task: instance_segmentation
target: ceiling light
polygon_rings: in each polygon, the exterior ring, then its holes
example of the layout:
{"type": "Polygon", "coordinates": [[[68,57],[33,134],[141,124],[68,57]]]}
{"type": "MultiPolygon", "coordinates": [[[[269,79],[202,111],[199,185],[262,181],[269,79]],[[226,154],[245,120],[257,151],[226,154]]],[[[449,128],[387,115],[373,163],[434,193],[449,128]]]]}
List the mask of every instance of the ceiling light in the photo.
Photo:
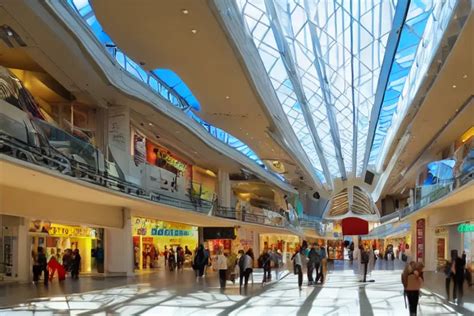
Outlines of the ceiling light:
{"type": "Polygon", "coordinates": [[[456,85],[452,85],[452,89],[453,87],[454,89],[458,87],[456,85]]]}
{"type": "Polygon", "coordinates": [[[148,124],[150,127],[153,126],[153,125],[150,121],[148,124]]]}
{"type": "Polygon", "coordinates": [[[468,78],[468,75],[466,74],[464,74],[462,78],[464,79],[468,78]]]}
{"type": "Polygon", "coordinates": [[[198,30],[197,32],[197,29],[193,29],[190,31],[194,34],[197,34],[198,30]]]}
{"type": "Polygon", "coordinates": [[[182,9],[182,11],[181,12],[186,15],[190,13],[189,12],[187,9],[182,9]]]}
{"type": "Polygon", "coordinates": [[[228,100],[230,99],[230,96],[225,96],[225,99],[228,100]]]}

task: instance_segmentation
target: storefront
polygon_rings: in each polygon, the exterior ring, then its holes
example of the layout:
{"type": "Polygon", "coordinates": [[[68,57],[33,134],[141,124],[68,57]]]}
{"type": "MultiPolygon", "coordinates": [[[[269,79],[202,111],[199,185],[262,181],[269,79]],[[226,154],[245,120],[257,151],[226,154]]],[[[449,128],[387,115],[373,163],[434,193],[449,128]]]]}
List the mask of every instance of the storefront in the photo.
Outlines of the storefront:
{"type": "Polygon", "coordinates": [[[0,282],[7,279],[11,279],[17,277],[18,249],[18,226],[20,219],[19,217],[4,215],[0,215],[0,282]]]}
{"type": "Polygon", "coordinates": [[[328,259],[333,260],[343,260],[344,258],[344,240],[340,239],[329,239],[325,242],[327,243],[327,247],[328,259]]]}
{"type": "MultiPolygon", "coordinates": [[[[161,266],[160,259],[160,254],[164,253],[165,247],[169,250],[171,249],[175,250],[179,246],[183,248],[186,247],[193,252],[196,248],[198,244],[198,227],[178,223],[168,222],[152,219],[134,216],[132,219],[134,259],[135,269],[139,270],[153,268],[157,268],[161,266]]],[[[190,257],[185,260],[190,261],[190,257]]]]}
{"type": "Polygon", "coordinates": [[[218,253],[219,249],[223,250],[225,254],[229,254],[232,252],[236,253],[236,251],[233,251],[233,242],[236,238],[235,227],[203,227],[203,235],[204,245],[206,249],[209,249],[211,255],[215,257],[218,253]]]}
{"type": "Polygon", "coordinates": [[[459,224],[457,229],[460,234],[462,234],[463,244],[463,250],[466,254],[466,266],[471,272],[474,271],[474,221],[470,221],[472,222],[468,222],[460,224],[459,224]]]}
{"type": "Polygon", "coordinates": [[[295,235],[275,234],[260,234],[260,250],[263,251],[263,249],[275,249],[282,254],[283,259],[283,263],[290,262],[291,255],[295,252],[297,248],[301,243],[300,237],[295,235]]]}
{"type": "Polygon", "coordinates": [[[474,249],[474,222],[465,222],[448,225],[435,227],[435,232],[437,248],[437,255],[436,259],[437,263],[437,269],[440,270],[444,267],[446,260],[450,260],[451,250],[458,250],[458,254],[461,255],[463,251],[466,253],[466,258],[467,266],[472,268],[474,257],[473,253],[474,249]]]}
{"type": "Polygon", "coordinates": [[[37,251],[38,247],[42,247],[45,251],[46,257],[49,259],[54,256],[62,265],[62,259],[67,250],[75,251],[77,249],[81,256],[81,266],[80,271],[83,273],[98,272],[95,254],[98,247],[102,247],[103,229],[84,226],[75,226],[58,224],[43,220],[32,220],[29,225],[30,247],[30,253],[37,251]]]}

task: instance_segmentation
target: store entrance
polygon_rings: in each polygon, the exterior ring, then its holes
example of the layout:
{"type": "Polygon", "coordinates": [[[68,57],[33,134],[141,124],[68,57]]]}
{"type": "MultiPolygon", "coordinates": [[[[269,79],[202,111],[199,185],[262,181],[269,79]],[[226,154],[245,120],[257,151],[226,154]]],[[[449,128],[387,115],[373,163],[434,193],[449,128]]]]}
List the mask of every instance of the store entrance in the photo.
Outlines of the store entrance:
{"type": "Polygon", "coordinates": [[[44,250],[48,263],[54,257],[59,264],[64,266],[70,272],[70,268],[65,258],[77,250],[81,256],[80,273],[84,274],[97,273],[104,273],[104,251],[102,247],[103,233],[103,229],[84,226],[72,226],[53,223],[46,221],[37,220],[31,222],[29,231],[30,251],[32,255],[30,258],[30,267],[33,263],[33,254],[37,253],[40,246],[44,250]]]}
{"type": "Polygon", "coordinates": [[[134,265],[135,269],[140,271],[145,270],[152,271],[159,268],[174,268],[178,261],[178,254],[180,257],[180,263],[184,257],[183,267],[191,267],[192,255],[198,244],[198,229],[197,227],[179,223],[160,221],[161,220],[133,216],[132,220],[134,259],[134,265]]]}

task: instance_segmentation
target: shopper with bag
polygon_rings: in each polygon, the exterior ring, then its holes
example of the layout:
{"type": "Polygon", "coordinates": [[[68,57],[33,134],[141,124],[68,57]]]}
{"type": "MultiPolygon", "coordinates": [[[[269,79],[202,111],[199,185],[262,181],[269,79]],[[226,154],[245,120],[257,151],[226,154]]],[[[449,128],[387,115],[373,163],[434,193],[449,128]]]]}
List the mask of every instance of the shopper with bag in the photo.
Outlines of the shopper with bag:
{"type": "Polygon", "coordinates": [[[423,271],[424,265],[419,262],[415,263],[413,261],[406,265],[401,277],[404,289],[405,305],[407,300],[410,313],[410,316],[417,315],[417,310],[420,294],[420,290],[422,286],[423,282],[423,271]]]}

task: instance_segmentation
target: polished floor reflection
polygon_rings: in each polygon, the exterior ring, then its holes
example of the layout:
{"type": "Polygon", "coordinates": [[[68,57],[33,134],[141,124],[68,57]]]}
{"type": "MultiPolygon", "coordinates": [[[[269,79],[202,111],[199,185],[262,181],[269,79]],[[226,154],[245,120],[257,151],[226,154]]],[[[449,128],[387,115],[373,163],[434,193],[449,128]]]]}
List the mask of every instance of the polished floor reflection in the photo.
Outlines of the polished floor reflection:
{"type": "MultiPolygon", "coordinates": [[[[301,292],[297,286],[297,279],[295,275],[282,272],[283,277],[280,281],[261,287],[261,272],[255,271],[254,284],[249,286],[247,291],[240,292],[237,285],[230,283],[224,292],[218,288],[217,274],[212,273],[204,279],[196,280],[192,275],[192,271],[185,271],[180,274],[170,274],[163,271],[156,276],[142,276],[137,283],[130,282],[116,287],[74,294],[56,295],[52,297],[31,299],[26,303],[0,308],[0,315],[47,315],[60,313],[105,315],[110,313],[128,315],[134,314],[157,315],[272,315],[408,315],[402,294],[399,265],[380,264],[377,270],[372,273],[371,277],[375,282],[361,284],[347,264],[335,266],[328,276],[327,282],[322,286],[306,286],[306,281],[301,292]]],[[[427,289],[423,290],[419,310],[419,315],[474,315],[472,300],[473,291],[470,287],[466,292],[466,301],[462,307],[447,301],[439,294],[427,289]]]]}

